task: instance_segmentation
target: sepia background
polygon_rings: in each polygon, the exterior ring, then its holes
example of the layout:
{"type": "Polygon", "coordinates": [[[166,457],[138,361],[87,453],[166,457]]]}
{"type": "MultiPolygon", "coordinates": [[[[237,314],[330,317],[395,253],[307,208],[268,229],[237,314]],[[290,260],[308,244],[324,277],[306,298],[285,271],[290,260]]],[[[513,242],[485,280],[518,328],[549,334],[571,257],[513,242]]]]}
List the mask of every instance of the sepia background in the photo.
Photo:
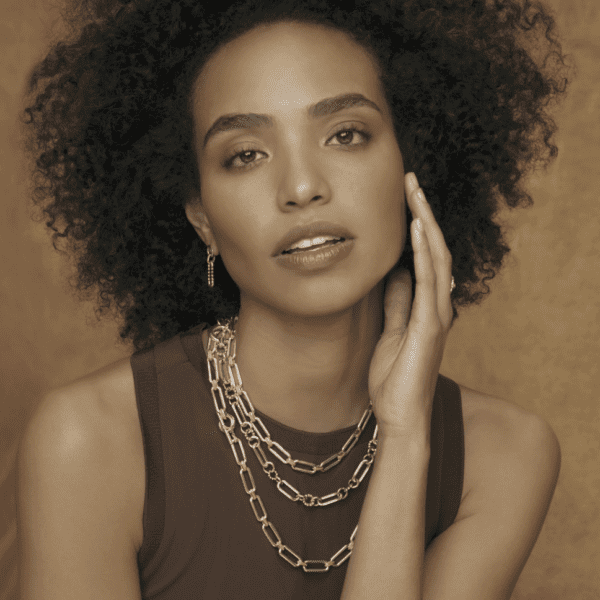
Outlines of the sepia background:
{"type": "MultiPolygon", "coordinates": [[[[564,47],[577,69],[568,97],[557,111],[559,157],[546,172],[540,171],[529,179],[535,206],[501,214],[513,250],[502,273],[490,283],[491,295],[480,305],[461,312],[449,336],[441,372],[465,386],[512,401],[544,417],[556,431],[562,448],[562,465],[558,485],[544,526],[511,600],[600,600],[600,409],[598,365],[600,361],[600,0],[545,0],[556,16],[564,47]]],[[[0,210],[0,495],[0,600],[16,599],[17,565],[15,506],[15,459],[18,442],[29,417],[43,394],[132,353],[134,348],[118,344],[117,324],[107,321],[96,324],[91,304],[76,304],[67,291],[68,266],[53,249],[44,225],[33,223],[19,142],[18,116],[25,78],[49,41],[61,35],[57,0],[0,0],[0,180],[2,187],[0,210]]]]}

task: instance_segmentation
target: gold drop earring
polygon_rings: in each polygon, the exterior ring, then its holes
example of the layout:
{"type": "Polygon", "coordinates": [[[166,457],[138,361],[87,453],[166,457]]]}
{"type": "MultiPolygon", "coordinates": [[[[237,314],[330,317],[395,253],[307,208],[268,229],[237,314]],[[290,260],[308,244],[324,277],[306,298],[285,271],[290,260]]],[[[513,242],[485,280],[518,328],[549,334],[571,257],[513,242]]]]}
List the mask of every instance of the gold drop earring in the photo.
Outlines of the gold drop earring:
{"type": "Polygon", "coordinates": [[[213,289],[214,285],[214,266],[215,256],[212,251],[212,247],[208,244],[207,248],[208,280],[208,287],[213,289]]]}

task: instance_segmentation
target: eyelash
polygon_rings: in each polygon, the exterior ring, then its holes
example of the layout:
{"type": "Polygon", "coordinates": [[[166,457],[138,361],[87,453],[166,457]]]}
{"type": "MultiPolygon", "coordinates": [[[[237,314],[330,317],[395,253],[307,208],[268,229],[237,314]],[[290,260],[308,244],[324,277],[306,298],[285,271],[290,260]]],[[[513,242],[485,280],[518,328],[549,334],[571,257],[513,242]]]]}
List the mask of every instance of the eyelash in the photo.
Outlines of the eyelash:
{"type": "MultiPolygon", "coordinates": [[[[246,170],[253,167],[257,162],[256,160],[239,167],[232,166],[235,159],[248,152],[260,153],[261,152],[249,146],[243,146],[235,149],[233,154],[231,155],[224,161],[223,166],[227,169],[246,170]]],[[[370,141],[372,134],[356,124],[342,125],[327,141],[328,141],[343,133],[353,132],[361,134],[365,140],[365,141],[358,144],[340,144],[340,146],[345,146],[354,147],[364,145],[370,141]]]]}

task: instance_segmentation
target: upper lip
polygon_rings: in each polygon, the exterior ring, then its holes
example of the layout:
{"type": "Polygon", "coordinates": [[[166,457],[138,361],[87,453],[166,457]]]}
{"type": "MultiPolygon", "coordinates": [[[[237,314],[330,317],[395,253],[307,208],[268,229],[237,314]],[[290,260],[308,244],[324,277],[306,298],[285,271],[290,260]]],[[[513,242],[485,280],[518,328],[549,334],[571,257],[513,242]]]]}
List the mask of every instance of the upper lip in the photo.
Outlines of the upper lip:
{"type": "Polygon", "coordinates": [[[338,238],[353,239],[349,231],[344,227],[334,223],[321,221],[311,223],[307,225],[299,226],[292,229],[280,240],[272,256],[276,256],[282,253],[295,243],[304,239],[315,237],[321,235],[330,235],[338,238]]]}

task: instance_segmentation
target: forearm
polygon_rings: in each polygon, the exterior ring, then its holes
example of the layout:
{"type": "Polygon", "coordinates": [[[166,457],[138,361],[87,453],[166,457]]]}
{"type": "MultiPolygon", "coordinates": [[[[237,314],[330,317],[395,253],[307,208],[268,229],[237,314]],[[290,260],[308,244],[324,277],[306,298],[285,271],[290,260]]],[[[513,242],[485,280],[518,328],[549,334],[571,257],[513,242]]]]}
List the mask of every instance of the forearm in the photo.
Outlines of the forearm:
{"type": "Polygon", "coordinates": [[[430,450],[427,443],[411,443],[393,438],[380,437],[372,474],[360,517],[358,530],[350,559],[342,593],[341,600],[363,600],[370,598],[381,600],[422,600],[425,526],[425,504],[430,450]]]}

